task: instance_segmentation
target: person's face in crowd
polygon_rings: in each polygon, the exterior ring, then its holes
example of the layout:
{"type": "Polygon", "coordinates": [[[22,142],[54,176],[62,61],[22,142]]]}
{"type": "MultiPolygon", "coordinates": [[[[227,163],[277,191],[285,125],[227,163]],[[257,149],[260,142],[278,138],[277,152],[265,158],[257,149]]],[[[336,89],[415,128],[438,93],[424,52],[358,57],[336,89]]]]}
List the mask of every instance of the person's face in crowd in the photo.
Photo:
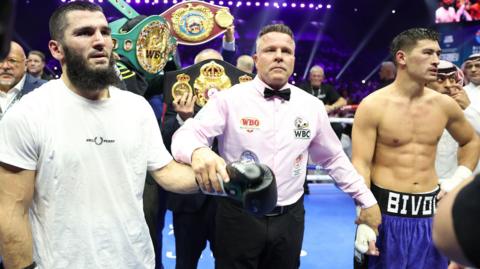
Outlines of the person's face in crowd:
{"type": "Polygon", "coordinates": [[[221,54],[215,51],[207,50],[209,51],[206,51],[200,52],[194,60],[194,64],[201,62],[205,60],[215,60],[213,59],[219,60],[223,60],[223,58],[221,54]]]}
{"type": "Polygon", "coordinates": [[[30,74],[36,75],[40,74],[45,66],[45,64],[42,60],[41,57],[35,54],[30,54],[27,59],[27,69],[30,74]]]}
{"type": "Polygon", "coordinates": [[[479,60],[475,60],[466,62],[465,67],[465,75],[469,81],[476,85],[480,85],[480,58],[479,60]]]}
{"type": "Polygon", "coordinates": [[[23,49],[16,43],[12,42],[11,45],[10,51],[7,57],[2,61],[0,61],[0,87],[2,88],[11,89],[21,80],[24,75],[26,71],[25,59],[25,55],[23,49]]]}
{"type": "Polygon", "coordinates": [[[452,90],[454,85],[458,85],[456,74],[454,73],[448,75],[439,73],[437,77],[437,80],[429,83],[428,86],[436,91],[440,93],[449,95],[453,94],[452,90]]]}
{"type": "Polygon", "coordinates": [[[380,69],[379,74],[380,79],[385,80],[394,79],[395,75],[394,67],[391,65],[382,65],[380,69]]]}
{"type": "Polygon", "coordinates": [[[442,0],[442,3],[447,6],[449,6],[453,4],[454,0],[442,0]]]}
{"type": "Polygon", "coordinates": [[[114,65],[114,60],[112,52],[113,48],[113,42],[111,36],[111,32],[106,19],[102,12],[82,11],[76,11],[68,12],[66,16],[68,22],[64,34],[62,42],[54,41],[59,43],[58,55],[53,55],[59,60],[64,63],[68,79],[79,89],[91,91],[102,89],[117,82],[118,78],[115,72],[114,65]]]}
{"type": "Polygon", "coordinates": [[[316,69],[311,71],[309,76],[310,82],[313,87],[320,87],[324,79],[324,71],[320,69],[316,69]]]}
{"type": "Polygon", "coordinates": [[[258,74],[262,80],[273,89],[279,89],[287,83],[289,78],[293,72],[295,58],[294,54],[295,44],[292,38],[288,34],[277,32],[271,32],[262,36],[257,43],[257,52],[254,56],[254,58],[258,74]]]}
{"type": "Polygon", "coordinates": [[[417,81],[421,81],[425,83],[435,81],[437,78],[437,67],[440,61],[439,57],[441,50],[439,45],[437,41],[429,40],[419,40],[415,46],[409,51],[399,51],[397,54],[397,61],[402,65],[403,65],[409,75],[417,81]],[[399,60],[398,56],[402,55],[399,60]]]}

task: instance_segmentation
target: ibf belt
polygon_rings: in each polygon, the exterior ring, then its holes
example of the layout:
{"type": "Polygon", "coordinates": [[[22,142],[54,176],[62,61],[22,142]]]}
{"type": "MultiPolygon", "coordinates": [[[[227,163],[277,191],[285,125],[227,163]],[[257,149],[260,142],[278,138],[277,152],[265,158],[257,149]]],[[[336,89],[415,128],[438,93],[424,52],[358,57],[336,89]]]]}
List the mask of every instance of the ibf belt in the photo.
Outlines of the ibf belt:
{"type": "Polygon", "coordinates": [[[228,27],[232,25],[234,19],[227,7],[223,7],[211,4],[201,1],[184,1],[173,6],[161,14],[169,23],[172,27],[172,33],[178,40],[178,44],[191,45],[198,45],[209,41],[225,32],[228,27]]]}
{"type": "MultiPolygon", "coordinates": [[[[114,44],[114,51],[119,54],[125,56],[134,65],[136,69],[144,74],[148,78],[160,74],[168,60],[176,52],[176,40],[171,34],[170,28],[166,20],[162,17],[158,15],[154,15],[145,18],[127,32],[121,30],[122,26],[129,20],[124,18],[114,21],[109,24],[112,30],[112,36],[114,44]]],[[[128,14],[127,19],[139,15],[122,0],[110,0],[111,3],[126,15],[128,14]]]]}
{"type": "Polygon", "coordinates": [[[436,209],[436,196],[439,192],[439,188],[431,192],[418,194],[397,192],[381,188],[371,183],[371,190],[377,200],[381,210],[382,214],[404,217],[412,217],[416,218],[433,217],[436,209]]]}

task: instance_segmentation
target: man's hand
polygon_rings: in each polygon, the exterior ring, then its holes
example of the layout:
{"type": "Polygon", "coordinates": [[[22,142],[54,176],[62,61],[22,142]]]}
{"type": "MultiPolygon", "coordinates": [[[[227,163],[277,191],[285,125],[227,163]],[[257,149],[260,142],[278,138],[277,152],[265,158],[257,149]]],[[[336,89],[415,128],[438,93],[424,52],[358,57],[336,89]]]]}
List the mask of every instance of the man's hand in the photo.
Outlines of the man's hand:
{"type": "MultiPolygon", "coordinates": [[[[377,236],[378,234],[378,227],[381,223],[381,213],[378,204],[376,204],[373,206],[368,208],[362,209],[361,210],[359,215],[355,223],[359,225],[364,224],[368,226],[374,231],[377,236]]],[[[376,247],[375,243],[376,242],[372,240],[370,241],[369,242],[369,247],[367,252],[366,253],[367,255],[371,255],[378,256],[379,254],[378,248],[376,247]]]]}
{"type": "Polygon", "coordinates": [[[366,208],[361,209],[360,213],[356,221],[354,222],[357,224],[365,224],[372,228],[378,236],[378,227],[381,223],[381,213],[378,204],[374,204],[376,205],[366,208]]]}
{"type": "Polygon", "coordinates": [[[335,107],[332,105],[325,105],[325,110],[326,108],[327,113],[329,113],[335,110],[335,107]]]}
{"type": "Polygon", "coordinates": [[[451,261],[448,267],[448,269],[465,269],[466,267],[459,264],[453,261],[451,261]]]}
{"type": "Polygon", "coordinates": [[[232,25],[228,27],[225,33],[224,37],[226,42],[230,43],[234,41],[234,28],[235,30],[233,23],[232,25]]]}
{"type": "Polygon", "coordinates": [[[449,88],[450,92],[450,96],[459,104],[463,111],[464,110],[471,104],[469,103],[471,103],[464,89],[459,85],[454,85],[450,87],[449,88]]]}
{"type": "Polygon", "coordinates": [[[225,182],[229,182],[229,177],[226,170],[226,165],[225,161],[208,147],[203,147],[195,150],[192,154],[192,160],[191,165],[196,177],[197,182],[202,190],[206,190],[208,192],[213,192],[222,193],[223,191],[222,183],[218,180],[222,180],[225,182]]]}
{"type": "Polygon", "coordinates": [[[176,111],[181,118],[181,119],[185,121],[189,118],[193,117],[194,111],[194,107],[196,99],[196,97],[193,93],[189,92],[187,92],[182,95],[182,97],[176,100],[174,100],[173,105],[174,110],[176,111]]]}

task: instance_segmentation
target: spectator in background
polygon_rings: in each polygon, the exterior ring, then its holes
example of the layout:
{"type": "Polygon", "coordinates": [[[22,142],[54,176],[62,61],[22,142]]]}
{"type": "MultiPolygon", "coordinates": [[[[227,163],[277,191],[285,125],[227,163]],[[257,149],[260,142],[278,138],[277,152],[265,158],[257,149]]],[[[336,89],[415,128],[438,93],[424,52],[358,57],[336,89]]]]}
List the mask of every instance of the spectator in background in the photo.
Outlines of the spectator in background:
{"type": "Polygon", "coordinates": [[[237,60],[236,67],[241,70],[248,73],[253,73],[254,67],[254,62],[253,58],[249,55],[240,55],[237,60]]]}
{"type": "MultiPolygon", "coordinates": [[[[463,65],[464,69],[464,73],[468,83],[464,88],[465,91],[471,103],[471,105],[476,111],[480,111],[480,54],[471,54],[466,60],[463,65]]],[[[480,161],[475,169],[474,174],[480,173],[480,161]]]]}
{"type": "MultiPolygon", "coordinates": [[[[318,65],[314,65],[310,70],[309,77],[309,82],[303,84],[299,86],[302,89],[311,94],[315,96],[319,99],[325,104],[326,113],[330,113],[337,109],[338,109],[347,104],[346,100],[335,90],[333,86],[323,83],[325,78],[324,71],[322,67],[318,65]]],[[[339,123],[332,123],[331,125],[334,130],[336,135],[340,140],[343,130],[343,126],[339,123]]]]}
{"type": "Polygon", "coordinates": [[[471,17],[465,9],[465,5],[464,1],[459,1],[459,5],[458,3],[456,11],[455,6],[454,0],[441,0],[439,8],[435,12],[435,23],[444,23],[459,22],[460,20],[471,21],[472,19],[471,17]]]}
{"type": "Polygon", "coordinates": [[[12,41],[10,47],[10,51],[6,58],[2,61],[0,61],[0,121],[7,111],[10,108],[23,96],[46,82],[46,81],[36,78],[26,72],[26,57],[23,48],[17,43],[12,41]]]}
{"type": "Polygon", "coordinates": [[[379,88],[382,88],[390,84],[394,81],[396,72],[396,68],[393,62],[389,61],[383,61],[380,66],[379,73],[380,83],[379,88]]]}
{"type": "Polygon", "coordinates": [[[472,20],[480,20],[480,1],[478,0],[471,0],[470,3],[470,5],[468,11],[472,18],[472,20]]]}
{"type": "Polygon", "coordinates": [[[45,54],[40,51],[36,50],[33,50],[29,52],[27,60],[27,69],[28,73],[34,77],[48,81],[49,80],[53,78],[45,72],[44,73],[44,69],[46,65],[46,61],[45,54]]]}

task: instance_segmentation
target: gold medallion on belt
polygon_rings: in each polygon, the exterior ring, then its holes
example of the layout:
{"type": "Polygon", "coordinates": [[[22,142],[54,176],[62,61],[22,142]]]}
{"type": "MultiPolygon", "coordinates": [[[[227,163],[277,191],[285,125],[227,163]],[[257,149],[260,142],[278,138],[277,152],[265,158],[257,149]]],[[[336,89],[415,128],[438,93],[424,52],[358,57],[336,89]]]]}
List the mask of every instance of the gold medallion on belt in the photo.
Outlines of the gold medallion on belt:
{"type": "Polygon", "coordinates": [[[196,103],[198,106],[203,107],[208,101],[211,96],[217,92],[230,88],[232,84],[230,78],[226,75],[224,67],[218,64],[214,61],[210,61],[202,66],[200,69],[200,74],[194,83],[194,90],[195,88],[197,98],[196,103]]]}
{"type": "Polygon", "coordinates": [[[190,79],[190,76],[184,73],[183,73],[176,76],[177,80],[172,87],[172,94],[173,100],[174,102],[179,99],[186,93],[193,93],[192,87],[191,87],[189,83],[190,79]]]}

